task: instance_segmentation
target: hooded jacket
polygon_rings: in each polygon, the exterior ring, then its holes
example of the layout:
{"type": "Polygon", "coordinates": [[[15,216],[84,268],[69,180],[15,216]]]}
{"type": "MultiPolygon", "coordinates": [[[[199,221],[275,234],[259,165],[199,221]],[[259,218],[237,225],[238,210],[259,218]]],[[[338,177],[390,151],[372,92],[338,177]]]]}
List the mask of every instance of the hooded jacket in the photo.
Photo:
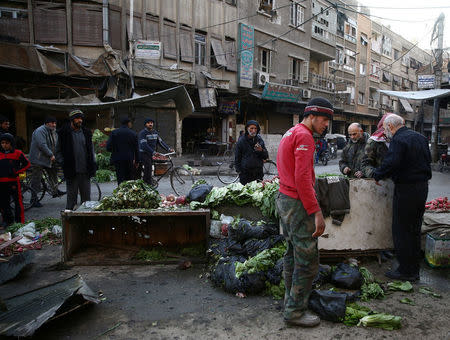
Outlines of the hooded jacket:
{"type": "Polygon", "coordinates": [[[263,140],[259,134],[260,130],[259,123],[253,120],[247,122],[245,129],[245,134],[240,137],[236,145],[235,160],[235,166],[238,173],[245,171],[252,171],[258,169],[262,170],[263,166],[263,160],[268,159],[268,154],[263,140]],[[247,130],[249,125],[255,125],[257,128],[257,133],[255,137],[250,137],[247,130]],[[261,151],[256,151],[254,147],[256,143],[260,144],[263,150],[261,151]]]}
{"type": "Polygon", "coordinates": [[[6,151],[0,148],[0,182],[18,182],[19,180],[18,175],[30,167],[30,163],[21,150],[15,149],[14,144],[14,140],[13,136],[6,132],[1,138],[6,139],[11,143],[12,148],[10,151],[6,151]],[[8,134],[7,138],[4,137],[8,134]]]}

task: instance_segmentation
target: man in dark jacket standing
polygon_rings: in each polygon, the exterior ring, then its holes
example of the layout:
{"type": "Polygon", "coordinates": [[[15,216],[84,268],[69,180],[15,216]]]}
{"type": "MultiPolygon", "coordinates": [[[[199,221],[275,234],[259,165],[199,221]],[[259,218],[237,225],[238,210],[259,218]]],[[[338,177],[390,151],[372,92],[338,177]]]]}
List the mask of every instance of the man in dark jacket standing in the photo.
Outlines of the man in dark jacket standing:
{"type": "Polygon", "coordinates": [[[341,160],[339,162],[339,167],[341,172],[346,176],[359,178],[363,177],[363,172],[362,161],[364,157],[365,153],[364,153],[367,140],[368,140],[369,136],[368,134],[363,132],[362,126],[358,123],[353,123],[349,125],[348,130],[349,137],[350,139],[347,144],[344,148],[342,152],[341,160]]]}
{"type": "Polygon", "coordinates": [[[152,158],[155,153],[156,156],[156,149],[158,145],[165,149],[166,151],[173,152],[174,150],[167,145],[162,139],[159,135],[157,131],[153,129],[154,125],[154,120],[148,117],[144,122],[145,128],[139,132],[138,138],[139,146],[139,152],[140,160],[143,166],[144,173],[143,175],[143,179],[147,184],[152,185],[152,158]]]}
{"type": "Polygon", "coordinates": [[[244,185],[255,180],[263,180],[263,161],[269,157],[263,140],[259,134],[260,128],[258,122],[251,120],[247,122],[245,129],[245,134],[239,138],[236,146],[235,159],[235,164],[236,170],[239,174],[240,183],[244,185]]]}
{"type": "Polygon", "coordinates": [[[111,152],[111,160],[115,167],[118,185],[124,181],[133,179],[133,169],[139,163],[138,148],[138,143],[137,134],[131,129],[132,125],[131,120],[127,117],[123,117],[121,120],[121,127],[112,132],[107,142],[106,149],[111,152]]]}
{"type": "Polygon", "coordinates": [[[375,170],[373,178],[377,181],[391,176],[395,184],[393,202],[393,213],[392,228],[394,247],[399,265],[397,269],[386,272],[386,276],[392,279],[414,281],[419,279],[421,247],[421,240],[420,236],[422,222],[428,191],[428,181],[431,177],[431,157],[427,140],[424,136],[405,127],[403,117],[393,114],[385,118],[384,127],[386,136],[391,140],[389,148],[381,166],[375,170]]]}
{"type": "Polygon", "coordinates": [[[67,198],[66,209],[73,210],[77,202],[77,197],[79,191],[82,203],[90,200],[90,178],[95,176],[96,167],[92,137],[92,132],[87,128],[82,126],[84,114],[80,109],[74,109],[69,114],[70,124],[67,124],[58,131],[58,153],[57,160],[63,164],[63,169],[67,187],[67,198]]]}

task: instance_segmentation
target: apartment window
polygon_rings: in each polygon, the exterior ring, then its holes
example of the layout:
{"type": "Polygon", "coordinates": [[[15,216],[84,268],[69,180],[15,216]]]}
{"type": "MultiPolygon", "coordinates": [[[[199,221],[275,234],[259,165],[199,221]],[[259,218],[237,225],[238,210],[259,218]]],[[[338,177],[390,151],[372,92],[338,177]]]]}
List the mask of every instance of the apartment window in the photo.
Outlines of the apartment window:
{"type": "Polygon", "coordinates": [[[400,55],[400,51],[396,49],[392,50],[394,51],[394,59],[397,60],[399,59],[400,55]]]}
{"type": "Polygon", "coordinates": [[[334,61],[331,62],[335,65],[333,66],[339,67],[339,66],[344,64],[344,51],[342,47],[338,46],[336,46],[336,56],[334,61]]]}
{"type": "Polygon", "coordinates": [[[304,21],[304,7],[303,7],[298,3],[294,1],[292,1],[290,5],[290,24],[296,26],[296,27],[300,27],[304,21]]]}
{"type": "Polygon", "coordinates": [[[196,33],[195,36],[195,64],[200,65],[205,65],[206,55],[206,35],[205,35],[201,33],[196,33]]]}
{"type": "Polygon", "coordinates": [[[269,14],[271,14],[272,11],[275,7],[275,0],[260,0],[260,3],[259,10],[265,12],[269,14]]]}
{"type": "Polygon", "coordinates": [[[370,76],[372,79],[379,80],[380,76],[380,66],[379,62],[372,60],[371,67],[370,76]]]}
{"type": "Polygon", "coordinates": [[[382,54],[388,57],[391,57],[392,53],[392,42],[391,38],[384,35],[382,37],[382,54]]]}
{"type": "Polygon", "coordinates": [[[304,61],[300,59],[294,58],[290,58],[289,63],[289,79],[293,80],[292,84],[296,86],[297,83],[308,82],[309,63],[308,61],[304,61]]]}
{"type": "Polygon", "coordinates": [[[271,51],[267,49],[261,49],[260,52],[260,67],[262,72],[271,72],[271,51]]]}
{"type": "Polygon", "coordinates": [[[347,16],[343,13],[338,11],[337,14],[337,35],[343,37],[344,37],[345,24],[347,16]]]}
{"type": "Polygon", "coordinates": [[[372,32],[371,45],[372,52],[373,51],[379,53],[381,53],[381,35],[375,32],[372,32]]]}
{"type": "Polygon", "coordinates": [[[363,92],[359,92],[358,95],[358,104],[360,104],[364,105],[365,103],[365,94],[363,92]]]}
{"type": "Polygon", "coordinates": [[[361,45],[363,46],[367,46],[368,44],[368,39],[366,34],[362,33],[361,32],[360,41],[361,45]]]}
{"type": "Polygon", "coordinates": [[[345,22],[345,39],[350,41],[354,43],[356,43],[356,31],[357,33],[356,27],[356,23],[353,23],[353,19],[352,21],[349,21],[345,22]]]}
{"type": "Polygon", "coordinates": [[[366,75],[366,64],[360,63],[360,75],[366,75]]]}
{"type": "Polygon", "coordinates": [[[345,50],[344,65],[344,69],[348,70],[349,71],[354,72],[355,70],[356,61],[355,54],[356,53],[351,50],[347,49],[345,50]]]}

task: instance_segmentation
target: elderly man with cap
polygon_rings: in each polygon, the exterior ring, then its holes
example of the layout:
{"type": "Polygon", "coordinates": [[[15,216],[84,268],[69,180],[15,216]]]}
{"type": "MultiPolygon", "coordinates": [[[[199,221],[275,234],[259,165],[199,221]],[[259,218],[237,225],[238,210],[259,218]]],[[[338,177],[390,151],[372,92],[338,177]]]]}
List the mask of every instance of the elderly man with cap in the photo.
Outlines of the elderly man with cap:
{"type": "Polygon", "coordinates": [[[327,128],[334,112],[332,104],[325,98],[317,97],[310,100],[304,111],[302,122],[289,129],[282,138],[278,149],[277,160],[277,166],[280,179],[280,187],[276,202],[277,211],[280,217],[280,225],[287,243],[287,248],[284,260],[285,298],[284,305],[284,319],[287,324],[295,326],[308,327],[317,326],[320,322],[320,318],[307,310],[309,296],[311,292],[313,280],[317,274],[319,265],[317,239],[325,231],[325,221],[320,207],[316,198],[314,187],[315,183],[314,160],[315,143],[313,137],[314,132],[321,135],[327,128]]]}
{"type": "Polygon", "coordinates": [[[69,114],[70,124],[67,124],[58,131],[58,153],[57,160],[62,164],[67,187],[67,196],[66,209],[73,210],[77,202],[77,197],[79,191],[82,203],[90,200],[90,178],[95,176],[96,168],[94,150],[92,140],[92,132],[87,128],[82,126],[84,114],[80,109],[74,109],[69,114]]]}
{"type": "Polygon", "coordinates": [[[114,130],[111,134],[107,142],[106,149],[111,152],[111,160],[115,167],[118,185],[124,181],[133,179],[133,169],[139,163],[138,146],[138,141],[136,132],[131,129],[132,123],[130,119],[126,116],[121,118],[121,124],[120,128],[114,130]]]}
{"type": "MultiPolygon", "coordinates": [[[[35,130],[32,135],[29,157],[31,165],[31,186],[35,193],[41,192],[41,182],[44,170],[47,173],[48,181],[51,187],[47,188],[54,197],[60,196],[66,193],[57,189],[58,182],[57,181],[56,153],[58,138],[56,128],[57,122],[55,117],[47,117],[42,125],[35,130]]],[[[43,207],[40,202],[36,201],[34,207],[43,207]]]]}
{"type": "Polygon", "coordinates": [[[255,180],[263,180],[263,161],[269,157],[262,137],[259,135],[260,127],[257,121],[253,120],[249,120],[246,125],[244,135],[240,137],[236,145],[235,160],[235,164],[236,170],[239,174],[240,183],[244,185],[255,180]]]}
{"type": "Polygon", "coordinates": [[[142,164],[144,169],[143,180],[148,184],[152,185],[152,158],[155,153],[156,156],[156,149],[158,145],[167,151],[171,152],[175,151],[167,145],[162,139],[154,128],[154,120],[151,118],[146,118],[144,122],[145,127],[140,131],[138,136],[139,148],[139,152],[140,160],[142,164]]]}
{"type": "Polygon", "coordinates": [[[339,162],[339,167],[341,172],[346,176],[359,178],[363,177],[363,171],[362,161],[364,157],[365,153],[364,151],[369,135],[364,132],[360,124],[355,122],[349,125],[348,130],[349,140],[347,144],[344,148],[342,152],[341,160],[339,162]]]}

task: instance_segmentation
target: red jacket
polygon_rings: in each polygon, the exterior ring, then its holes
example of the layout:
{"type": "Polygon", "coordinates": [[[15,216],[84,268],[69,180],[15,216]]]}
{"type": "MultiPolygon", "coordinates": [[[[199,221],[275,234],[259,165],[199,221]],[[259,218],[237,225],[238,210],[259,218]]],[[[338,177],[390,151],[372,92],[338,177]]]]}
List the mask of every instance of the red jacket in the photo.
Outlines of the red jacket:
{"type": "Polygon", "coordinates": [[[309,215],[321,210],[317,201],[314,189],[315,179],[314,166],[314,158],[315,145],[311,129],[300,123],[296,125],[286,132],[281,140],[278,150],[277,159],[277,166],[280,179],[280,192],[300,201],[309,215]]]}
{"type": "Polygon", "coordinates": [[[23,153],[22,151],[15,149],[10,152],[6,153],[4,151],[0,151],[0,182],[14,182],[18,180],[18,174],[25,171],[30,165],[30,163],[23,153]]]}

